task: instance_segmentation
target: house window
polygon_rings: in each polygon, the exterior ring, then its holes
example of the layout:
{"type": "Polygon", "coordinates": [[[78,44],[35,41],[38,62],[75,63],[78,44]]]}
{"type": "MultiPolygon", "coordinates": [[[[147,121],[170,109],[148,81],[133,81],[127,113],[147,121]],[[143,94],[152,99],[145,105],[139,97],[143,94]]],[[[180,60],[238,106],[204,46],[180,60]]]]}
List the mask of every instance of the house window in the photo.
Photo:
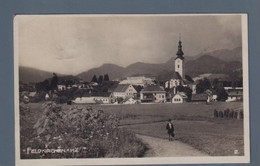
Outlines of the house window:
{"type": "Polygon", "coordinates": [[[179,64],[178,67],[179,69],[179,64]]]}

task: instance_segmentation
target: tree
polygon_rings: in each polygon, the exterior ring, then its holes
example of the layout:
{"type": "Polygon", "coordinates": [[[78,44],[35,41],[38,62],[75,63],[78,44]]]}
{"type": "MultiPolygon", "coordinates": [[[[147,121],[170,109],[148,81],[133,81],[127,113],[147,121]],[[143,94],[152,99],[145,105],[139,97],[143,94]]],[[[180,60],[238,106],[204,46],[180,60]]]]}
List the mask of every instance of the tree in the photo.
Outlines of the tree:
{"type": "Polygon", "coordinates": [[[188,87],[184,87],[180,85],[181,86],[177,86],[176,89],[178,92],[184,92],[185,93],[187,97],[187,101],[190,101],[191,99],[192,94],[192,90],[188,87]]]}
{"type": "Polygon", "coordinates": [[[97,84],[98,81],[96,76],[95,74],[92,78],[91,82],[96,82],[97,84]]]}
{"type": "Polygon", "coordinates": [[[101,84],[103,81],[103,75],[100,75],[98,79],[98,83],[101,84]]]}
{"type": "Polygon", "coordinates": [[[223,87],[219,87],[216,89],[217,95],[217,100],[219,101],[223,101],[227,100],[228,96],[228,95],[223,87]]]}
{"type": "Polygon", "coordinates": [[[58,77],[55,72],[54,74],[53,72],[53,76],[51,80],[50,89],[52,91],[57,90],[58,81],[58,77]]]}
{"type": "Polygon", "coordinates": [[[49,81],[47,79],[42,82],[36,83],[35,88],[37,93],[42,92],[48,92],[50,89],[49,81]]]}
{"type": "Polygon", "coordinates": [[[104,77],[104,81],[109,81],[109,78],[108,74],[105,74],[104,77]]]}
{"type": "Polygon", "coordinates": [[[213,88],[216,89],[217,88],[219,84],[219,80],[216,78],[213,80],[213,84],[212,82],[213,86],[212,84],[213,88]]]}
{"type": "Polygon", "coordinates": [[[204,80],[199,80],[199,82],[196,86],[196,92],[198,93],[202,93],[206,91],[207,89],[211,89],[211,85],[210,81],[206,78],[202,79],[204,80]]]}

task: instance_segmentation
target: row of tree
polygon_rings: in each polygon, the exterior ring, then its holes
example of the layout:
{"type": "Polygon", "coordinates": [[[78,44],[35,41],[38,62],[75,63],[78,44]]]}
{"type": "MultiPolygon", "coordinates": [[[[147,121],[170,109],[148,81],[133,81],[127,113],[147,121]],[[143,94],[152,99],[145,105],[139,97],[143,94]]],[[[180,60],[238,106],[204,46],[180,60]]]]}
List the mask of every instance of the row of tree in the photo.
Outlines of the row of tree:
{"type": "Polygon", "coordinates": [[[41,82],[35,84],[35,88],[37,93],[44,91],[45,92],[57,90],[58,81],[58,77],[56,73],[53,73],[53,76],[50,81],[47,79],[41,82]]]}
{"type": "Polygon", "coordinates": [[[109,75],[107,74],[103,75],[100,75],[97,79],[97,76],[95,75],[93,76],[91,82],[95,82],[99,84],[102,84],[104,80],[105,81],[109,81],[109,75]]]}
{"type": "Polygon", "coordinates": [[[198,94],[203,93],[207,90],[210,90],[216,93],[217,95],[217,100],[220,101],[225,101],[228,97],[228,95],[225,90],[223,84],[223,82],[221,82],[217,79],[213,79],[215,80],[211,83],[207,78],[203,78],[205,79],[199,80],[199,82],[196,86],[196,93],[198,94]]]}

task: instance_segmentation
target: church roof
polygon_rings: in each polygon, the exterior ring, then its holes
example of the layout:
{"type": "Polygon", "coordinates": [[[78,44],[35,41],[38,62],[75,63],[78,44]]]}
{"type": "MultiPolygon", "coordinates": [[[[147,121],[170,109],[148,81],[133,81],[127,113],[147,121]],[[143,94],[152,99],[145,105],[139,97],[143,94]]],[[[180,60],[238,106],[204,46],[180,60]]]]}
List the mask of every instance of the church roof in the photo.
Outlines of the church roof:
{"type": "Polygon", "coordinates": [[[183,82],[186,84],[190,84],[194,83],[193,79],[188,75],[185,75],[185,79],[183,79],[183,82]]]}
{"type": "Polygon", "coordinates": [[[174,72],[171,78],[172,79],[182,79],[182,78],[178,72],[174,72]]]}
{"type": "Polygon", "coordinates": [[[149,92],[154,91],[159,92],[157,91],[162,92],[164,92],[164,88],[158,85],[152,85],[154,84],[145,86],[143,90],[141,91],[145,92],[149,92]]]}

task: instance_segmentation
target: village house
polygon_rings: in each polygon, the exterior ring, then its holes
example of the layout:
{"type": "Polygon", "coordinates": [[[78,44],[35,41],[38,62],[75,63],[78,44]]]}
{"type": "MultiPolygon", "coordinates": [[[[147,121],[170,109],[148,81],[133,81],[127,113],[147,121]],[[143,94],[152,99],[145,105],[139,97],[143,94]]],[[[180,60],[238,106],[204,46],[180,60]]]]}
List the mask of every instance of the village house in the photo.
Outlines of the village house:
{"type": "Polygon", "coordinates": [[[192,94],[191,101],[191,102],[196,103],[207,103],[208,99],[208,95],[206,93],[202,93],[200,94],[192,94]]]}
{"type": "Polygon", "coordinates": [[[217,96],[218,98],[216,91],[215,90],[211,90],[207,89],[204,93],[208,95],[207,103],[208,102],[217,102],[217,96]]]}
{"type": "Polygon", "coordinates": [[[241,101],[243,100],[243,88],[241,87],[224,87],[224,88],[226,91],[228,95],[228,97],[226,101],[226,102],[241,101]]]}
{"type": "Polygon", "coordinates": [[[137,100],[136,100],[131,97],[132,98],[127,98],[121,103],[126,104],[137,104],[137,100]]]}
{"type": "Polygon", "coordinates": [[[57,84],[58,91],[63,91],[67,89],[66,85],[60,84],[58,86],[57,84]]]}
{"type": "Polygon", "coordinates": [[[113,91],[113,96],[116,98],[124,98],[122,99],[133,97],[134,99],[137,95],[137,92],[133,86],[134,85],[128,84],[119,84],[113,91]]]}
{"type": "Polygon", "coordinates": [[[150,103],[148,102],[155,103],[165,103],[166,101],[166,92],[163,87],[161,87],[157,85],[146,85],[140,92],[140,99],[142,103],[150,103]]]}
{"type": "Polygon", "coordinates": [[[178,92],[177,95],[176,93],[172,99],[172,103],[182,103],[186,102],[188,97],[187,96],[184,92],[178,92]]]}
{"type": "Polygon", "coordinates": [[[77,97],[76,96],[75,100],[72,100],[73,103],[80,104],[109,104],[113,101],[112,96],[112,94],[110,93],[92,93],[94,94],[89,95],[91,94],[84,94],[83,96],[77,97]]]}

